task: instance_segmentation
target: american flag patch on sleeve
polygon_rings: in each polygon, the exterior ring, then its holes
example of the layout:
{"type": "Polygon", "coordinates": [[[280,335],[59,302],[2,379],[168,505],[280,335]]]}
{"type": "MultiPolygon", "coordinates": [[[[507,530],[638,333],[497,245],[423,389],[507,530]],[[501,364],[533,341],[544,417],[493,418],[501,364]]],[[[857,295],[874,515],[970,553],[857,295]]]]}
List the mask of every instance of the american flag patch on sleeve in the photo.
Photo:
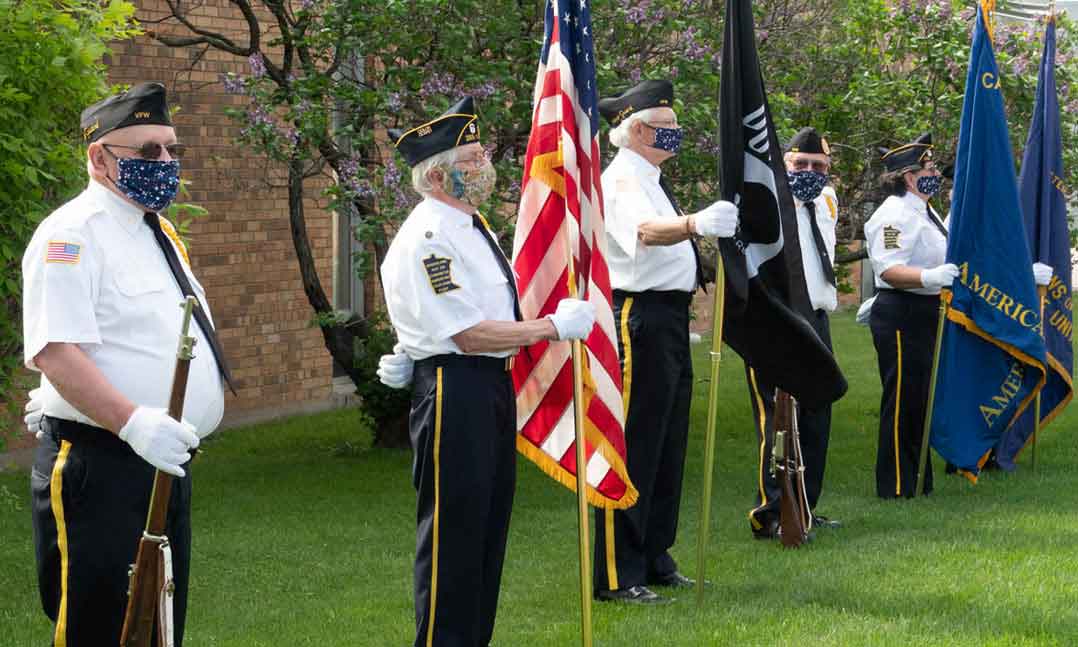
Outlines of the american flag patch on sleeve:
{"type": "Polygon", "coordinates": [[[80,261],[81,245],[62,241],[49,241],[45,261],[48,263],[57,263],[76,264],[80,261]]]}

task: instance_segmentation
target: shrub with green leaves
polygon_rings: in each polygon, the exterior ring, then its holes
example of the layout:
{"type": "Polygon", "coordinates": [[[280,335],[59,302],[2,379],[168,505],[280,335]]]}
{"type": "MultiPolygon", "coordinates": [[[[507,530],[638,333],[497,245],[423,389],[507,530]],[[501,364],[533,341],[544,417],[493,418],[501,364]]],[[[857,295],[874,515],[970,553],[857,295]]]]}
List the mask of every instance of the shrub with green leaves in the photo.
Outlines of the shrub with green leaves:
{"type": "Polygon", "coordinates": [[[86,185],[85,161],[79,134],[79,114],[84,107],[101,98],[107,90],[104,59],[109,42],[135,34],[132,3],[120,0],[104,3],[94,0],[0,0],[0,395],[13,393],[12,381],[22,361],[20,257],[37,224],[59,205],[72,197],[86,185]]]}

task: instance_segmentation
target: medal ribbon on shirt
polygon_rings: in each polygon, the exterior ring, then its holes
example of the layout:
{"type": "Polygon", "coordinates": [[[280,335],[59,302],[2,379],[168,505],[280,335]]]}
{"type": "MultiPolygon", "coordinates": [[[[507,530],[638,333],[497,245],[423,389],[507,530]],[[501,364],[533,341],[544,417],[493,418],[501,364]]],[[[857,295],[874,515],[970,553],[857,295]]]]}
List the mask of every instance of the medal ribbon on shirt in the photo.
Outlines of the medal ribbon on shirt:
{"type": "MultiPolygon", "coordinates": [[[[174,247],[161,227],[158,214],[147,211],[144,215],[144,221],[151,230],[158,245],[165,257],[170,270],[174,277],[184,296],[196,296],[189,280],[180,262],[174,247]]],[[[194,316],[204,335],[211,349],[222,378],[235,396],[236,392],[229,369],[217,336],[202,307],[194,308],[194,316]]]]}
{"type": "MultiPolygon", "coordinates": [[[[699,248],[694,238],[690,235],[689,240],[693,252],[696,270],[696,278],[698,287],[706,293],[706,285],[700,258],[699,248]]],[[[680,208],[672,192],[667,185],[663,176],[660,175],[659,184],[671,205],[679,217],[686,217],[680,208]]]]}
{"type": "Polygon", "coordinates": [[[831,286],[837,286],[837,283],[832,262],[827,251],[823,236],[816,219],[815,206],[814,202],[810,201],[803,203],[808,213],[812,235],[821,265],[822,270],[825,278],[831,286]]]}
{"type": "Polygon", "coordinates": [[[472,217],[473,225],[480,233],[484,240],[490,248],[495,257],[502,272],[507,280],[513,303],[514,315],[517,321],[523,321],[516,284],[515,277],[508,260],[494,239],[482,215],[475,213],[472,217]]]}

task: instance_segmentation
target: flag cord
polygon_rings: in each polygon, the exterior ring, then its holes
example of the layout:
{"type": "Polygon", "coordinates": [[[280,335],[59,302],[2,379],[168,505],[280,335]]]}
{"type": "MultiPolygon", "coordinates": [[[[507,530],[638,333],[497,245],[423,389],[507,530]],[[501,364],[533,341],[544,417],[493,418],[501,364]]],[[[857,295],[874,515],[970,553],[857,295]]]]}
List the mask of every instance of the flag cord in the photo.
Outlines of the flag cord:
{"type": "MultiPolygon", "coordinates": [[[[583,369],[582,360],[583,349],[581,340],[572,340],[571,345],[572,350],[574,419],[575,423],[576,475],[578,512],[580,586],[581,604],[581,647],[592,647],[592,638],[590,542],[587,495],[587,464],[585,446],[584,419],[583,369]]],[[[566,227],[566,246],[568,269],[568,290],[571,298],[578,298],[579,292],[576,280],[574,258],[569,227],[566,227]]]]}
{"type": "Polygon", "coordinates": [[[717,251],[712,343],[710,352],[711,366],[708,412],[705,443],[703,493],[701,503],[700,524],[698,543],[697,584],[697,601],[699,607],[703,605],[706,569],[707,545],[710,532],[710,517],[716,438],[719,378],[723,333],[725,282],[725,270],[721,251],[717,251]]]}
{"type": "Polygon", "coordinates": [[[938,370],[947,313],[949,289],[943,288],[940,294],[939,316],[930,383],[929,396],[927,404],[920,454],[917,468],[918,474],[917,482],[913,494],[915,498],[918,492],[924,493],[925,474],[928,470],[929,451],[928,451],[931,432],[931,425],[936,394],[938,370]]]}

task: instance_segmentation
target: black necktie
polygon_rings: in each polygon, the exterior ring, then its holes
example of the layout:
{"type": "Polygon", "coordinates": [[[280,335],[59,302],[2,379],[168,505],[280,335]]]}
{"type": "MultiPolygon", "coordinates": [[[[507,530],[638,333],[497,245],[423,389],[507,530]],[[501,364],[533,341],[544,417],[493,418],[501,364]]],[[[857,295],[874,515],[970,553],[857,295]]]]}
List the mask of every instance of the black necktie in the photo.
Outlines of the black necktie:
{"type": "MultiPolygon", "coordinates": [[[[190,282],[168,237],[161,228],[158,214],[147,211],[144,215],[144,221],[151,230],[183,295],[196,297],[190,282]]],[[[214,330],[201,306],[201,301],[198,307],[194,308],[193,314],[205,337],[210,346],[221,375],[235,396],[236,392],[228,366],[219,342],[214,330]]]]}
{"type": "Polygon", "coordinates": [[[824,276],[831,286],[836,286],[837,284],[833,266],[830,258],[820,229],[816,220],[815,205],[814,201],[809,201],[803,203],[807,211],[813,238],[818,254],[824,276]]]}
{"type": "Polygon", "coordinates": [[[517,292],[515,277],[507,259],[490,232],[482,218],[478,213],[472,215],[473,226],[478,230],[494,255],[502,272],[507,280],[510,292],[512,297],[514,314],[517,321],[523,321],[519,303],[519,296],[517,292]]]}
{"type": "MultiPolygon", "coordinates": [[[[698,283],[698,287],[706,293],[706,286],[703,271],[700,260],[700,255],[698,246],[694,238],[690,235],[689,240],[694,256],[696,271],[696,278],[698,283]]],[[[660,186],[677,214],[682,217],[686,216],[681,210],[672,192],[669,188],[664,177],[660,176],[659,182],[660,186]]]]}
{"type": "Polygon", "coordinates": [[[929,218],[945,239],[948,237],[948,233],[946,229],[930,204],[926,204],[928,214],[929,218]]]}

